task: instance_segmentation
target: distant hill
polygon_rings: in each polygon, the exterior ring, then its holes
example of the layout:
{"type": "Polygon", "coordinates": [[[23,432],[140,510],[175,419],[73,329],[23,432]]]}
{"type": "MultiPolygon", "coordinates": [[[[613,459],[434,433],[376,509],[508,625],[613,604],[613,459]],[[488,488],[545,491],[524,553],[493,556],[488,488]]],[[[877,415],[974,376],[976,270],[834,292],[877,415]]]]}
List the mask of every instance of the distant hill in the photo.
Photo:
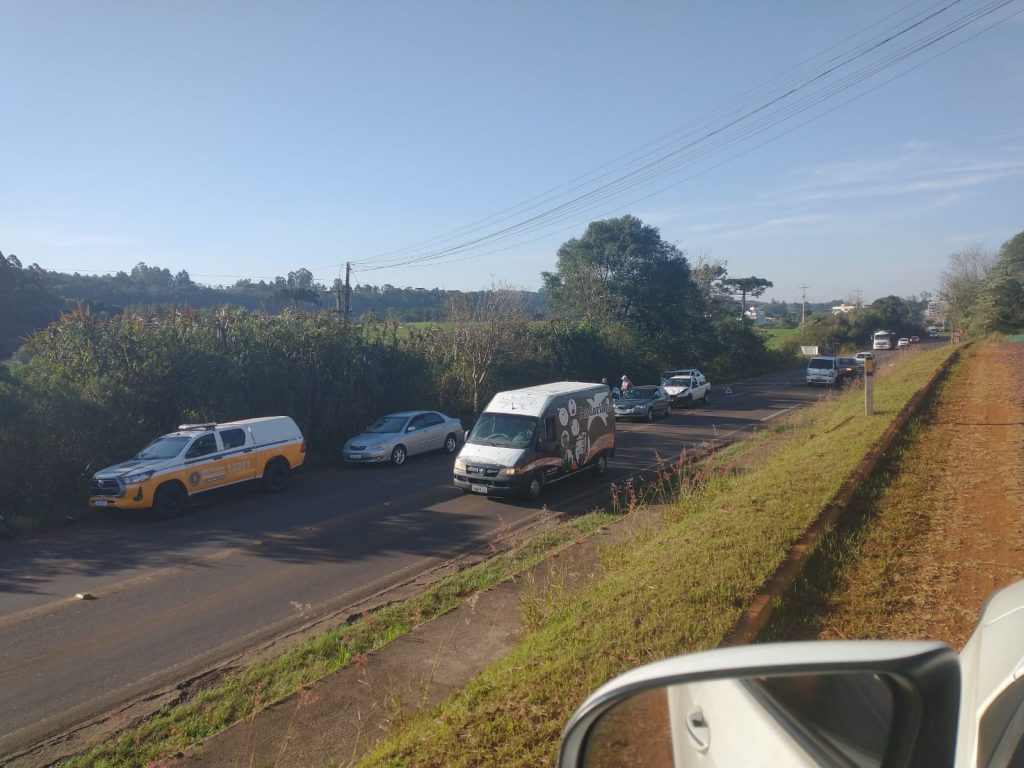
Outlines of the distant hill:
{"type": "MultiPolygon", "coordinates": [[[[173,275],[170,270],[139,263],[129,273],[121,271],[113,275],[82,275],[43,270],[35,264],[25,268],[14,254],[5,258],[0,252],[0,359],[9,357],[22,344],[25,337],[59,318],[61,312],[85,305],[93,312],[120,314],[126,311],[155,312],[174,306],[201,309],[229,305],[275,315],[289,307],[313,311],[336,308],[340,300],[336,285],[331,288],[315,283],[309,270],[301,269],[270,281],[240,280],[231,286],[213,287],[195,283],[185,270],[173,275]]],[[[350,297],[350,315],[357,320],[371,317],[377,320],[390,319],[405,322],[442,320],[446,299],[464,292],[436,289],[354,285],[350,297]]],[[[546,310],[543,292],[526,292],[527,311],[536,316],[543,316],[546,310]]]]}

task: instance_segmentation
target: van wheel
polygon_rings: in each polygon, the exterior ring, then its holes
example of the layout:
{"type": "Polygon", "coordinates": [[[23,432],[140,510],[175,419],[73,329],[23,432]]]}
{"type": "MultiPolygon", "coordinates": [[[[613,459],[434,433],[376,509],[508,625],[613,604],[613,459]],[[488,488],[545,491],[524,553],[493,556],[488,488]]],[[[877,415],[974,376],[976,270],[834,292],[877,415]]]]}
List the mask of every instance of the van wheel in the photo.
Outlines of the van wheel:
{"type": "Polygon", "coordinates": [[[400,466],[405,463],[407,456],[407,452],[405,446],[399,445],[393,449],[391,456],[391,463],[396,466],[400,466]]]}
{"type": "Polygon", "coordinates": [[[528,484],[525,490],[525,496],[528,501],[536,501],[542,494],[544,483],[543,475],[538,472],[534,472],[531,476],[528,484]]]}
{"type": "Polygon", "coordinates": [[[267,463],[265,467],[262,479],[263,489],[270,493],[276,493],[285,489],[288,484],[290,472],[290,468],[284,459],[275,459],[267,463]]]}
{"type": "Polygon", "coordinates": [[[156,516],[165,519],[177,516],[184,510],[188,497],[188,493],[184,486],[177,482],[168,482],[158,487],[154,495],[153,510],[156,516]]]}
{"type": "Polygon", "coordinates": [[[445,454],[454,454],[458,446],[458,441],[455,434],[450,434],[445,438],[444,447],[445,454]]]}
{"type": "Polygon", "coordinates": [[[599,455],[592,469],[592,474],[597,477],[600,477],[605,475],[607,471],[607,459],[606,455],[603,451],[599,455]]]}

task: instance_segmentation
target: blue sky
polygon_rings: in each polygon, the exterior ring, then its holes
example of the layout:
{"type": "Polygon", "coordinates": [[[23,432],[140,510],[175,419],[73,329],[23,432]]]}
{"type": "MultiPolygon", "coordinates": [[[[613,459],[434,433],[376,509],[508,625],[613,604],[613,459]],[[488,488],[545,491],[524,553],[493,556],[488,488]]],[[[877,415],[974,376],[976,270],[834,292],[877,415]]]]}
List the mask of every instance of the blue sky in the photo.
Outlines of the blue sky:
{"type": "MultiPolygon", "coordinates": [[[[643,163],[637,151],[672,151],[780,92],[782,79],[822,72],[827,59],[942,6],[938,3],[844,2],[395,2],[50,2],[6,0],[0,6],[5,51],[0,72],[0,250],[48,269],[94,273],[128,270],[140,260],[214,285],[281,275],[304,266],[327,284],[352,260],[355,282],[474,290],[498,283],[536,289],[563,241],[583,233],[589,220],[632,213],[693,256],[726,261],[731,276],[764,276],[776,284],[766,296],[795,300],[806,283],[808,300],[934,291],[949,253],[978,245],[993,249],[1024,228],[1024,12],[1024,0],[1017,0],[962,31],[752,138],[723,145],[711,138],[695,143],[686,163],[614,198],[599,201],[551,224],[414,265],[379,268],[518,224],[643,163]],[[489,219],[532,199],[536,206],[489,219]],[[476,232],[461,229],[485,219],[476,232]]],[[[983,0],[964,0],[936,20],[987,6],[983,0]]]]}

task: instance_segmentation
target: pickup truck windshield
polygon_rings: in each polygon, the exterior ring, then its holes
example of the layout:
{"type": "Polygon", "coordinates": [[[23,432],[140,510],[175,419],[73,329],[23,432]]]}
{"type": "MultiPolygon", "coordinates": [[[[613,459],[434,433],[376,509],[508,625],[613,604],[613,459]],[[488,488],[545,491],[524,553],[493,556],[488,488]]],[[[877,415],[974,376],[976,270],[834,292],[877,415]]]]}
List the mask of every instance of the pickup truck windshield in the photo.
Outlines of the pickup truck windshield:
{"type": "Polygon", "coordinates": [[[168,436],[159,438],[151,443],[139,452],[134,458],[145,460],[153,460],[168,459],[176,457],[184,448],[188,443],[190,438],[186,436],[168,436]]]}
{"type": "Polygon", "coordinates": [[[664,386],[687,388],[690,387],[691,380],[690,377],[674,377],[666,382],[664,386]]]}
{"type": "Polygon", "coordinates": [[[485,413],[485,412],[476,423],[467,441],[472,444],[516,448],[526,448],[531,445],[537,424],[537,419],[533,417],[508,414],[485,413]]]}

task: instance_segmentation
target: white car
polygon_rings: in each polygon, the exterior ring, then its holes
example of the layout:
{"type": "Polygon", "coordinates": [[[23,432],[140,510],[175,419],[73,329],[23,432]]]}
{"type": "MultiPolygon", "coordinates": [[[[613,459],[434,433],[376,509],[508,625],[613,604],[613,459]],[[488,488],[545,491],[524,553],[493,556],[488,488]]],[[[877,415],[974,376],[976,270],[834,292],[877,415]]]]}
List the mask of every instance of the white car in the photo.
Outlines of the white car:
{"type": "Polygon", "coordinates": [[[858,368],[863,370],[865,366],[865,361],[869,359],[874,359],[874,353],[869,351],[863,351],[859,352],[854,356],[857,362],[858,368]]]}
{"type": "Polygon", "coordinates": [[[898,349],[896,350],[908,348],[910,344],[910,339],[906,337],[902,337],[898,339],[896,348],[898,349]]]}
{"type": "Polygon", "coordinates": [[[407,411],[385,415],[366,428],[364,432],[348,440],[343,447],[343,460],[353,463],[376,463],[389,462],[397,466],[404,464],[408,456],[438,450],[453,455],[464,440],[464,431],[459,420],[435,411],[407,411]]]}
{"type": "Polygon", "coordinates": [[[662,387],[671,379],[678,377],[691,377],[696,383],[696,385],[703,385],[706,381],[706,377],[702,372],[694,368],[684,369],[669,370],[662,373],[661,377],[662,387]]]}

